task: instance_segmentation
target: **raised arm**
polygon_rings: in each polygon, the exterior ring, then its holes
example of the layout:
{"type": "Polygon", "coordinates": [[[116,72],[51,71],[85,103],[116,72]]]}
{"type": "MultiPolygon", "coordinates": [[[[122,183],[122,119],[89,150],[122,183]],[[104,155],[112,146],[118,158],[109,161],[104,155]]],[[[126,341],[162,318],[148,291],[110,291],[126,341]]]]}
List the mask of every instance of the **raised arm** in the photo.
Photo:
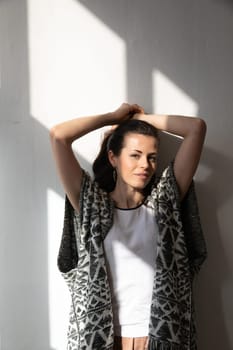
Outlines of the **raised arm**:
{"type": "Polygon", "coordinates": [[[53,127],[50,131],[50,136],[52,148],[57,168],[59,174],[65,191],[74,208],[78,211],[79,209],[79,199],[82,176],[82,170],[79,163],[74,154],[72,148],[72,143],[79,138],[92,131],[105,126],[108,125],[118,124],[131,117],[134,113],[142,111],[139,106],[123,103],[116,111],[109,113],[92,116],[81,117],[79,118],[64,122],[53,127]]]}
{"type": "Polygon", "coordinates": [[[160,130],[174,134],[183,138],[182,142],[175,157],[174,164],[174,172],[179,188],[182,199],[185,195],[189,187],[199,162],[204,141],[206,132],[206,125],[203,119],[195,117],[191,117],[172,115],[164,115],[142,114],[135,114],[134,118],[144,120],[150,123],[160,130]]]}

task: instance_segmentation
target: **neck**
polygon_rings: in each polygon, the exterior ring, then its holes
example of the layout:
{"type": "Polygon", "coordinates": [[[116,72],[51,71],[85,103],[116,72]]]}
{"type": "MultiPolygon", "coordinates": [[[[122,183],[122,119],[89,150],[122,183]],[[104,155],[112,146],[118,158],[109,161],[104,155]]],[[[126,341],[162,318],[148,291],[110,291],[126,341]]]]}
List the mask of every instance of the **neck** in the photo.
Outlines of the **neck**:
{"type": "Polygon", "coordinates": [[[133,188],[125,188],[116,185],[115,189],[114,190],[110,195],[117,207],[121,208],[125,208],[127,209],[136,207],[142,203],[144,199],[144,194],[140,191],[133,188]]]}

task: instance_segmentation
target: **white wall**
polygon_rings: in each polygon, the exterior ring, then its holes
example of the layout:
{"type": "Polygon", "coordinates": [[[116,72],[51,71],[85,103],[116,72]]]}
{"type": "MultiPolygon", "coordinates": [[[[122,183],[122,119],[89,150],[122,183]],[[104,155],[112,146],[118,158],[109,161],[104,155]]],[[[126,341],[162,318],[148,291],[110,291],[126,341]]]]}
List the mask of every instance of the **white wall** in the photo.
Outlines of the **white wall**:
{"type": "MultiPolygon", "coordinates": [[[[61,350],[65,348],[69,306],[69,294],[56,266],[56,258],[59,245],[63,218],[64,194],[55,172],[49,144],[48,131],[50,126],[60,121],[81,115],[103,112],[114,109],[123,101],[136,102],[143,105],[148,112],[173,113],[184,113],[203,116],[208,124],[208,133],[200,166],[196,176],[197,188],[204,233],[208,244],[209,257],[196,281],[195,290],[200,350],[220,349],[229,350],[233,348],[233,296],[232,214],[232,172],[233,126],[232,115],[233,67],[232,63],[233,47],[233,3],[229,0],[170,1],[158,0],[154,1],[74,0],[6,0],[0,2],[0,149],[1,163],[0,180],[1,200],[0,265],[0,350],[61,350]]],[[[79,151],[83,166],[89,169],[99,144],[100,132],[95,132],[79,143],[79,151]]],[[[162,142],[162,154],[167,157],[169,152],[162,142]]]]}

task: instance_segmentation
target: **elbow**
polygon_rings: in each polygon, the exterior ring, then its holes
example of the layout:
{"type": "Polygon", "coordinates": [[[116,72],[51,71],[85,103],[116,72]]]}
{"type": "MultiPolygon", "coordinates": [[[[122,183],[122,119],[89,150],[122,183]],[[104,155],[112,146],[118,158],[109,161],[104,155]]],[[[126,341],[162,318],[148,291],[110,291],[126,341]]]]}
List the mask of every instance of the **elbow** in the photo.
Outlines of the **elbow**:
{"type": "Polygon", "coordinates": [[[59,126],[56,125],[52,127],[49,132],[50,138],[50,139],[52,142],[57,141],[61,139],[61,134],[59,130],[59,126]]]}
{"type": "Polygon", "coordinates": [[[207,128],[206,122],[201,118],[197,117],[199,118],[195,118],[195,132],[199,134],[198,135],[202,136],[204,138],[206,134],[207,128]]]}
{"type": "Polygon", "coordinates": [[[56,125],[52,127],[49,132],[51,142],[53,143],[51,144],[58,143],[66,145],[70,144],[69,140],[66,138],[60,125],[56,125]]]}

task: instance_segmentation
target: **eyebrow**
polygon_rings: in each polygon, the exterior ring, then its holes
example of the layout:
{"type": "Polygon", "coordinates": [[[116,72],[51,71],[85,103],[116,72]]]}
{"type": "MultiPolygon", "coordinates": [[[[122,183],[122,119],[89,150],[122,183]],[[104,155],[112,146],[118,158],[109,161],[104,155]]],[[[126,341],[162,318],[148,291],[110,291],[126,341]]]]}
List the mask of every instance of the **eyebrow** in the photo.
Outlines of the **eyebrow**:
{"type": "MultiPolygon", "coordinates": [[[[141,151],[136,149],[132,149],[132,151],[135,151],[141,154],[144,152],[141,151]]],[[[152,152],[150,153],[148,154],[150,155],[157,155],[157,152],[152,152]]]]}

